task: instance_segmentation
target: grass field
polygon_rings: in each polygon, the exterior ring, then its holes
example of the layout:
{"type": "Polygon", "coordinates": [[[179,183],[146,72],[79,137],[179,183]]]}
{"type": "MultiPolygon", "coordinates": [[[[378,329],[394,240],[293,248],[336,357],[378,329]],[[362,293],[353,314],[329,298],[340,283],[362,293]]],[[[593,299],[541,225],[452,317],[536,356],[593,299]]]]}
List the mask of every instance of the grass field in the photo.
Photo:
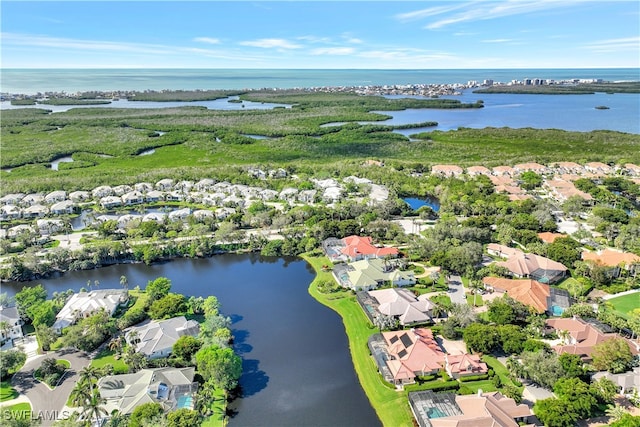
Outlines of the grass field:
{"type": "Polygon", "coordinates": [[[127,373],[128,371],[128,367],[121,358],[119,359],[114,359],[115,351],[104,349],[98,353],[96,357],[92,360],[90,366],[94,367],[101,368],[110,363],[114,368],[114,374],[127,373]]]}
{"type": "Polygon", "coordinates": [[[320,302],[338,312],[343,320],[349,341],[351,354],[355,369],[361,384],[366,394],[383,425],[392,427],[413,426],[413,417],[409,407],[406,393],[399,392],[386,386],[384,381],[378,373],[377,368],[367,349],[367,339],[376,331],[369,324],[367,319],[360,307],[355,301],[355,297],[348,292],[343,292],[332,294],[322,294],[317,291],[315,283],[324,280],[332,280],[330,273],[322,271],[322,265],[332,265],[326,257],[318,257],[302,256],[316,269],[317,277],[309,288],[310,294],[320,302]]]}
{"type": "Polygon", "coordinates": [[[610,299],[606,302],[611,303],[617,313],[626,318],[629,318],[629,312],[635,309],[640,308],[640,292],[634,293],[610,299]]]}
{"type": "MultiPolygon", "coordinates": [[[[31,405],[28,403],[19,403],[14,405],[6,407],[0,405],[0,412],[2,412],[2,416],[0,420],[8,419],[13,420],[25,420],[31,418],[31,405]],[[5,411],[11,412],[11,415],[7,414],[5,417],[5,411]]],[[[4,421],[1,425],[24,425],[22,424],[4,424],[4,421]]]]}
{"type": "Polygon", "coordinates": [[[571,296],[575,298],[586,295],[593,287],[587,284],[584,284],[574,278],[571,277],[564,280],[556,286],[557,287],[568,291],[571,296]]]}
{"type": "Polygon", "coordinates": [[[9,400],[14,399],[18,396],[18,392],[10,385],[9,381],[4,381],[0,382],[0,402],[3,402],[9,400]]]}

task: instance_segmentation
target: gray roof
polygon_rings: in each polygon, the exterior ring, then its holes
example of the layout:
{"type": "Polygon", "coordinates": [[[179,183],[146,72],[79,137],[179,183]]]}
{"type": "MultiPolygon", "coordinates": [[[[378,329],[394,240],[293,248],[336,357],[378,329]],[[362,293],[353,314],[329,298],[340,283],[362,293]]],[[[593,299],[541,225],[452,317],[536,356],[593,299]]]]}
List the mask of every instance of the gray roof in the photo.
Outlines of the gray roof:
{"type": "Polygon", "coordinates": [[[174,343],[183,335],[197,336],[199,332],[199,325],[196,321],[192,320],[187,321],[184,315],[170,319],[150,322],[130,328],[126,335],[128,342],[132,332],[136,331],[138,335],[137,338],[141,341],[136,344],[136,351],[144,354],[150,356],[160,351],[172,348],[174,343]]]}

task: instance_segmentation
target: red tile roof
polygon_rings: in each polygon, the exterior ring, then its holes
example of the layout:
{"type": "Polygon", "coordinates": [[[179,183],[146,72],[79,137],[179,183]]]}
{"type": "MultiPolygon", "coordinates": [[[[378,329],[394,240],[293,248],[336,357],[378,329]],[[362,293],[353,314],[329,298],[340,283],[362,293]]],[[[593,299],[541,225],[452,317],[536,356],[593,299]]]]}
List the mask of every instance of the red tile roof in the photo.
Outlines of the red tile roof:
{"type": "Polygon", "coordinates": [[[534,280],[526,279],[516,280],[494,277],[484,277],[483,283],[497,290],[506,292],[508,296],[526,305],[533,307],[537,312],[542,313],[548,310],[547,299],[550,295],[550,290],[549,286],[534,280]]]}
{"type": "Polygon", "coordinates": [[[413,379],[417,374],[436,371],[445,366],[445,355],[433,336],[431,330],[423,328],[415,328],[417,329],[399,331],[383,332],[382,335],[386,342],[388,350],[391,360],[387,360],[387,365],[393,375],[395,380],[413,379]]]}
{"type": "Polygon", "coordinates": [[[582,259],[586,261],[592,261],[610,267],[615,267],[624,264],[628,265],[636,263],[640,263],[640,257],[632,253],[621,252],[608,249],[606,249],[600,252],[596,252],[584,251],[582,254],[582,259]]]}
{"type": "Polygon", "coordinates": [[[357,258],[360,255],[367,257],[374,256],[380,258],[387,256],[397,256],[399,252],[397,248],[387,247],[377,247],[373,245],[371,237],[365,236],[363,237],[354,235],[342,239],[346,246],[342,249],[342,253],[353,259],[357,258]]]}

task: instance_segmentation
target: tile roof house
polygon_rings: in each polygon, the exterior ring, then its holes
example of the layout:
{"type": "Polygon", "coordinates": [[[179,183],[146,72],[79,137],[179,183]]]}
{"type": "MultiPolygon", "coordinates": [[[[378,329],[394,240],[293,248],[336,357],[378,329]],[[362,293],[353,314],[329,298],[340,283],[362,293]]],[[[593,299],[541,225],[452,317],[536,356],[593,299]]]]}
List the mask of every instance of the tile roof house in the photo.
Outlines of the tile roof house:
{"type": "Polygon", "coordinates": [[[589,162],[591,163],[586,163],[584,166],[587,171],[598,174],[602,174],[604,175],[613,173],[615,171],[614,168],[608,165],[601,162],[589,162]]]}
{"type": "Polygon", "coordinates": [[[347,264],[341,264],[334,266],[332,274],[337,282],[343,287],[358,291],[375,289],[379,286],[390,283],[394,286],[407,286],[415,284],[416,280],[412,271],[400,271],[396,262],[388,261],[377,258],[372,259],[365,259],[347,264]]]}
{"type": "Polygon", "coordinates": [[[619,392],[622,394],[631,394],[635,390],[640,392],[640,367],[636,367],[631,371],[618,374],[613,374],[607,371],[595,373],[592,378],[597,380],[603,377],[608,379],[615,383],[618,387],[619,392]]]}
{"type": "Polygon", "coordinates": [[[545,180],[544,186],[549,189],[551,196],[558,201],[563,202],[572,197],[579,197],[587,202],[591,202],[594,198],[590,194],[577,189],[571,181],[559,179],[545,180]]]}
{"type": "Polygon", "coordinates": [[[365,259],[391,257],[397,257],[399,253],[398,248],[379,246],[374,246],[372,242],[372,238],[368,236],[362,236],[352,235],[342,239],[330,238],[323,241],[323,249],[332,262],[341,261],[355,261],[365,259]]]}
{"type": "Polygon", "coordinates": [[[436,373],[445,366],[445,354],[435,339],[430,329],[418,328],[417,329],[385,332],[381,334],[385,342],[388,358],[384,363],[391,377],[389,382],[399,385],[414,383],[416,376],[436,373]]]}
{"type": "Polygon", "coordinates": [[[497,166],[492,169],[492,174],[498,176],[503,175],[507,175],[512,176],[516,174],[516,172],[513,167],[507,166],[497,166]]]}
{"type": "Polygon", "coordinates": [[[464,171],[460,166],[454,165],[433,165],[430,172],[434,175],[449,176],[449,177],[462,175],[464,171]]]}
{"type": "Polygon", "coordinates": [[[624,166],[625,171],[630,175],[633,176],[640,176],[640,166],[630,163],[626,163],[624,166]]]}
{"type": "Polygon", "coordinates": [[[640,256],[631,253],[618,251],[610,249],[605,249],[599,252],[583,251],[582,254],[582,260],[613,268],[613,277],[619,277],[621,270],[623,268],[631,272],[640,272],[640,256]]]}
{"type": "Polygon", "coordinates": [[[480,391],[475,395],[461,395],[457,396],[451,393],[435,393],[431,391],[418,391],[408,393],[410,406],[417,423],[421,427],[533,427],[529,422],[533,420],[534,415],[526,404],[518,404],[512,399],[506,397],[498,392],[481,393],[480,391]]]}
{"type": "Polygon", "coordinates": [[[519,164],[514,165],[514,170],[521,173],[529,171],[534,172],[540,174],[545,173],[549,170],[548,169],[547,167],[538,163],[530,162],[529,163],[525,163],[519,164]]]}
{"type": "Polygon", "coordinates": [[[462,354],[458,355],[445,355],[446,365],[446,371],[452,378],[456,379],[467,376],[487,374],[488,372],[488,367],[485,363],[481,361],[479,356],[475,354],[462,354]]]}
{"type": "Polygon", "coordinates": [[[172,348],[175,342],[183,335],[197,336],[199,332],[199,325],[196,321],[192,320],[187,321],[184,316],[179,316],[174,318],[156,321],[149,321],[134,327],[129,328],[125,334],[125,338],[128,344],[135,345],[137,351],[152,359],[167,357],[172,353],[172,348]]]}
{"type": "Polygon", "coordinates": [[[531,253],[525,253],[517,249],[495,244],[489,244],[487,248],[488,253],[507,258],[507,261],[497,262],[496,265],[504,267],[508,269],[515,278],[530,278],[543,283],[552,284],[564,278],[568,269],[563,264],[541,256],[531,253]]]}
{"type": "Polygon", "coordinates": [[[467,168],[467,174],[470,176],[484,175],[489,176],[492,174],[491,170],[483,166],[472,166],[467,168]]]}
{"type": "Polygon", "coordinates": [[[432,321],[431,312],[433,307],[433,303],[423,296],[417,297],[410,291],[406,289],[389,288],[379,290],[369,291],[368,295],[375,300],[377,306],[373,308],[378,312],[384,315],[393,317],[398,319],[400,324],[404,326],[427,323],[432,321]]]}
{"type": "Polygon", "coordinates": [[[186,397],[193,397],[198,387],[194,381],[195,367],[182,368],[164,367],[163,368],[143,369],[135,373],[127,374],[106,376],[99,379],[97,384],[101,397],[106,400],[104,407],[108,413],[117,410],[124,415],[130,415],[136,407],[146,403],[160,403],[165,411],[179,409],[181,401],[186,397]]]}
{"type": "Polygon", "coordinates": [[[537,234],[539,235],[538,236],[543,242],[548,244],[553,243],[556,239],[566,237],[568,236],[566,234],[547,232],[541,232],[537,234]]]}
{"type": "MultiPolygon", "coordinates": [[[[569,353],[580,355],[585,362],[591,361],[591,354],[595,346],[607,340],[620,337],[617,333],[603,332],[594,325],[579,318],[556,318],[556,319],[547,319],[546,324],[555,330],[559,336],[565,335],[564,342],[552,348],[559,354],[569,353]]],[[[627,342],[633,354],[637,354],[638,352],[634,345],[627,340],[627,342]]]]}
{"type": "Polygon", "coordinates": [[[548,313],[554,315],[558,315],[572,304],[571,303],[567,290],[558,289],[531,279],[520,279],[516,280],[494,277],[485,277],[483,280],[484,285],[496,291],[505,293],[511,298],[533,308],[537,313],[548,313]]]}
{"type": "Polygon", "coordinates": [[[119,289],[104,289],[100,290],[93,290],[89,292],[80,292],[72,295],[60,311],[56,316],[56,320],[52,327],[60,334],[62,329],[75,323],[78,319],[89,317],[101,310],[106,311],[109,315],[113,315],[119,305],[126,303],[128,300],[128,294],[125,290],[119,289]]]}

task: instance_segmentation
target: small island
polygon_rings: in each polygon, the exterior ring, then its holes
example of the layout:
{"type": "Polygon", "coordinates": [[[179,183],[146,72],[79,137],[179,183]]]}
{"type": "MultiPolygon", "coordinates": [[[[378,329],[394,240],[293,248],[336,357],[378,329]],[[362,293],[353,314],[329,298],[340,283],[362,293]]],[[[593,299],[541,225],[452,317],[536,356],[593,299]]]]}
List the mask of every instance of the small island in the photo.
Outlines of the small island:
{"type": "Polygon", "coordinates": [[[602,110],[606,110],[610,109],[610,107],[602,105],[598,106],[596,106],[595,109],[602,110]]]}

